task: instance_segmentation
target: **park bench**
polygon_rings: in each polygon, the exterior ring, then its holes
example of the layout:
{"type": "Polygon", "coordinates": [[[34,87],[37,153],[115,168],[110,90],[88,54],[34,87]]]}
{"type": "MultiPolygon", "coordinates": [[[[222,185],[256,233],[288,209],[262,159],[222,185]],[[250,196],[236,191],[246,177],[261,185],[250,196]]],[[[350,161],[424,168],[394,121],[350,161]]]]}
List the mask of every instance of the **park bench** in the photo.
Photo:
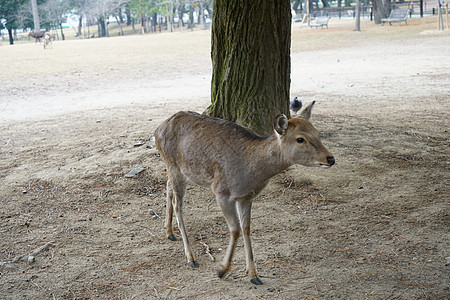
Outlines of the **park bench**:
{"type": "Polygon", "coordinates": [[[310,22],[309,26],[312,28],[316,28],[326,26],[328,29],[328,22],[329,18],[326,16],[319,16],[321,17],[317,17],[316,22],[311,24],[310,22]]]}
{"type": "Polygon", "coordinates": [[[391,26],[392,24],[392,22],[398,22],[400,27],[401,22],[405,22],[406,25],[407,23],[407,19],[409,11],[409,9],[393,9],[390,14],[388,18],[381,18],[382,26],[384,26],[384,23],[388,22],[391,26]]]}

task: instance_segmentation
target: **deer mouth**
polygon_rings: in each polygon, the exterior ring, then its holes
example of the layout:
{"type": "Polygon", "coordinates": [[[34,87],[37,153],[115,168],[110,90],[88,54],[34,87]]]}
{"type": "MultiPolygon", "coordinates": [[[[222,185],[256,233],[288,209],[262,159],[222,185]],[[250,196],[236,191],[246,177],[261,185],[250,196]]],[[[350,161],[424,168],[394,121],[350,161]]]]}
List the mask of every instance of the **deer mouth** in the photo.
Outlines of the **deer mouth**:
{"type": "Polygon", "coordinates": [[[334,165],[335,163],[335,158],[332,156],[328,156],[327,159],[327,163],[323,164],[325,163],[320,163],[320,167],[327,168],[328,168],[334,165]]]}
{"type": "Polygon", "coordinates": [[[328,164],[320,164],[319,167],[324,168],[329,168],[332,166],[328,164]]]}

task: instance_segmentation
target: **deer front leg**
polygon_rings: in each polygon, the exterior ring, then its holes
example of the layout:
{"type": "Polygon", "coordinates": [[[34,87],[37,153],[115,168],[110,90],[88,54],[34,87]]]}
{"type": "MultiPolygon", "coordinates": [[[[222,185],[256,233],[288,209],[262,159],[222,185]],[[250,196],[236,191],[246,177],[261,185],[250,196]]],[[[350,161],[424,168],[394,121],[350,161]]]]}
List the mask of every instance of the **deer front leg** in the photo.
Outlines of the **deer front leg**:
{"type": "Polygon", "coordinates": [[[221,278],[226,274],[230,267],[236,244],[240,234],[239,220],[236,208],[235,201],[230,200],[228,197],[222,197],[218,196],[217,199],[219,205],[223,213],[229,228],[230,232],[230,239],[228,247],[222,263],[221,267],[218,272],[218,276],[221,278]]]}
{"type": "Polygon", "coordinates": [[[251,282],[256,285],[260,285],[263,283],[258,276],[256,269],[256,266],[254,261],[250,235],[251,210],[252,203],[250,199],[245,199],[236,203],[236,204],[239,215],[240,225],[243,233],[244,245],[246,256],[246,263],[248,275],[251,282]]]}

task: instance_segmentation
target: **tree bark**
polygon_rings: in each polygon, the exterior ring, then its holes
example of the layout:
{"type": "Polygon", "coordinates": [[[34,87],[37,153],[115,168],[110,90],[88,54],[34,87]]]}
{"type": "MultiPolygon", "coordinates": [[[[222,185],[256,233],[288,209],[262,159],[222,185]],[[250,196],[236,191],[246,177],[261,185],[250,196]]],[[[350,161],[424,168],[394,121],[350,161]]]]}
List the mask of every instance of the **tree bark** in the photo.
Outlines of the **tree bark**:
{"type": "Polygon", "coordinates": [[[31,0],[32,10],[34,25],[34,30],[35,32],[39,32],[40,30],[40,20],[38,12],[38,9],[37,0],[31,0]]]}
{"type": "Polygon", "coordinates": [[[98,17],[98,21],[99,31],[98,33],[99,37],[106,37],[107,35],[106,21],[104,17],[102,16],[100,17],[98,17]]]}
{"type": "Polygon", "coordinates": [[[133,19],[131,23],[132,27],[133,33],[136,33],[135,24],[135,20],[133,19]]]}
{"type": "Polygon", "coordinates": [[[213,68],[211,94],[211,105],[205,112],[206,114],[228,120],[247,127],[259,134],[266,136],[273,133],[273,119],[281,112],[289,117],[290,60],[291,18],[290,1],[285,0],[248,1],[244,0],[216,0],[214,3],[212,27],[212,62],[213,68]]]}
{"type": "Polygon", "coordinates": [[[122,8],[119,8],[118,11],[118,17],[120,21],[117,23],[121,24],[124,23],[122,11],[122,8]]]}
{"type": "Polygon", "coordinates": [[[63,23],[59,23],[60,27],[62,41],[63,40],[64,42],[65,38],[65,37],[62,24],[63,23]]]}
{"type": "Polygon", "coordinates": [[[152,32],[156,33],[157,29],[157,16],[158,18],[157,12],[154,12],[153,15],[151,24],[152,28],[152,32]]]}
{"type": "Polygon", "coordinates": [[[146,33],[145,15],[143,14],[141,14],[140,18],[141,28],[142,34],[146,33]]]}
{"type": "Polygon", "coordinates": [[[81,37],[82,33],[81,31],[82,27],[82,21],[83,17],[81,16],[79,16],[78,28],[77,35],[79,37],[81,37]]]}
{"type": "Polygon", "coordinates": [[[360,0],[356,0],[355,11],[355,31],[360,31],[360,0]]]}
{"type": "Polygon", "coordinates": [[[194,5],[191,3],[189,7],[189,20],[188,29],[189,29],[193,30],[194,26],[193,14],[194,10],[194,5]]]}
{"type": "MultiPolygon", "coordinates": [[[[127,20],[126,25],[129,26],[130,26],[132,22],[132,18],[130,9],[129,8],[129,4],[127,3],[125,7],[126,7],[125,9],[125,13],[127,17],[127,20]]],[[[133,21],[134,23],[134,20],[133,21]]]]}
{"type": "Polygon", "coordinates": [[[300,6],[300,11],[302,10],[301,1],[299,0],[295,0],[293,5],[293,9],[296,13],[299,9],[300,6]]]}
{"type": "Polygon", "coordinates": [[[373,0],[374,16],[375,25],[376,24],[381,24],[381,20],[382,18],[386,18],[390,15],[391,9],[391,4],[390,0],[373,0]]]}
{"type": "Polygon", "coordinates": [[[13,45],[14,43],[13,31],[11,27],[7,27],[7,30],[8,32],[10,45],[13,45]]]}

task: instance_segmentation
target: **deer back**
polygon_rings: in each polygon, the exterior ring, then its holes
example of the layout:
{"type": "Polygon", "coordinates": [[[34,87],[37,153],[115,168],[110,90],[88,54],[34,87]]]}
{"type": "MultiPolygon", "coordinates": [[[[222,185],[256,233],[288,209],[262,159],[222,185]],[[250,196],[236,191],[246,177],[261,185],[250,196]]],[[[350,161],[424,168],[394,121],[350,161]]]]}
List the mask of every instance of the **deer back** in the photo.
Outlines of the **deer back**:
{"type": "Polygon", "coordinates": [[[161,124],[155,132],[155,141],[163,159],[170,170],[169,174],[175,172],[180,172],[191,181],[199,185],[206,187],[213,185],[217,188],[232,190],[240,194],[238,186],[253,185],[255,181],[259,181],[263,179],[255,179],[259,175],[254,173],[259,161],[261,143],[267,142],[270,138],[264,138],[241,126],[221,119],[209,117],[192,112],[179,112],[161,124]],[[254,172],[253,176],[247,175],[254,172]]]}
{"type": "Polygon", "coordinates": [[[234,195],[238,197],[246,197],[259,192],[270,178],[283,170],[296,163],[308,166],[330,166],[326,159],[332,156],[322,144],[317,130],[305,118],[298,118],[289,120],[283,115],[277,117],[275,127],[276,133],[268,137],[261,137],[241,126],[221,119],[209,117],[192,112],[179,112],[162,123],[155,132],[155,139],[156,145],[169,171],[169,176],[188,179],[198,185],[234,195]]]}

